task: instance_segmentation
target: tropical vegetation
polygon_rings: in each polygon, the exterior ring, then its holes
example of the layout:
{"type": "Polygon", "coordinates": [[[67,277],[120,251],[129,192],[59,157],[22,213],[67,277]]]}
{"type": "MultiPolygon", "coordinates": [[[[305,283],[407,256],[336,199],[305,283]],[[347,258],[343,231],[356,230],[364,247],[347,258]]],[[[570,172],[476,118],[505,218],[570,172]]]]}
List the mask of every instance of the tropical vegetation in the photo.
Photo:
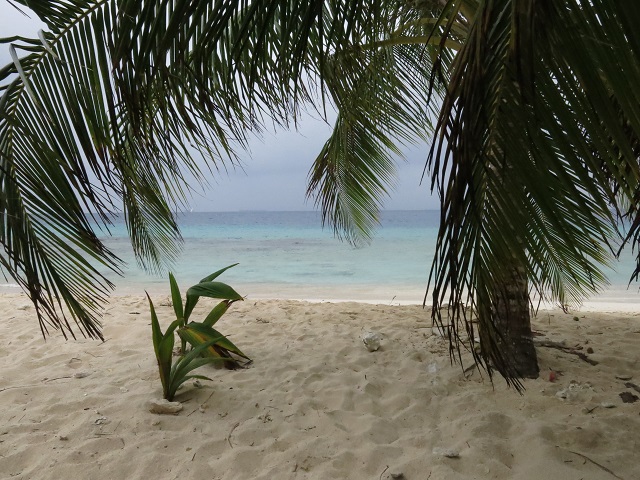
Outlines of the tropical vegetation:
{"type": "Polygon", "coordinates": [[[606,280],[600,268],[627,243],[638,244],[640,230],[638,141],[640,129],[640,37],[637,33],[640,6],[616,0],[423,0],[403,1],[271,0],[173,1],[55,0],[39,2],[13,1],[30,7],[48,27],[38,38],[4,38],[15,61],[0,71],[0,188],[2,268],[22,285],[36,305],[43,334],[48,324],[70,331],[69,315],[88,336],[101,337],[96,315],[112,284],[86,258],[118,270],[119,262],[99,240],[91,221],[108,229],[111,212],[123,210],[139,262],[152,270],[174,255],[180,238],[173,210],[188,198],[184,175],[199,173],[194,153],[210,159],[210,169],[223,169],[235,162],[235,152],[268,124],[294,126],[305,108],[324,114],[329,107],[338,110],[333,132],[311,168],[309,191],[338,234],[355,243],[369,239],[378,211],[393,182],[394,164],[404,145],[428,139],[432,145],[426,165],[441,202],[441,227],[430,279],[434,320],[449,323],[452,356],[460,355],[461,341],[479,331],[482,347],[474,359],[519,385],[518,379],[535,360],[528,321],[529,302],[535,297],[570,306],[598,289],[606,280]],[[519,366],[515,357],[528,347],[529,359],[519,366]],[[448,321],[438,313],[448,303],[448,321]]]}
{"type": "Polygon", "coordinates": [[[233,303],[244,299],[233,288],[226,284],[214,281],[221,273],[238,264],[234,264],[215,272],[187,290],[186,300],[183,304],[179,288],[173,274],[169,273],[172,303],[176,318],[163,334],[155,308],[149,295],[147,294],[150,310],[152,330],[152,339],[165,399],[172,401],[179,387],[189,379],[212,380],[202,375],[189,375],[192,371],[206,364],[220,362],[231,370],[246,363],[251,360],[225,336],[213,327],[233,303]],[[203,322],[190,322],[189,319],[200,297],[223,299],[207,315],[203,322]],[[176,331],[182,341],[179,360],[172,362],[176,331]],[[193,347],[188,352],[186,345],[187,341],[193,347]],[[243,363],[237,359],[243,359],[243,363]]]}
{"type": "Polygon", "coordinates": [[[177,332],[182,341],[181,348],[182,355],[186,353],[186,342],[195,348],[216,339],[214,343],[209,345],[202,353],[203,356],[222,359],[226,368],[233,369],[251,360],[232,342],[213,327],[222,317],[233,303],[243,300],[243,297],[227,284],[213,280],[227,270],[237,265],[236,263],[219,270],[202,279],[199,283],[191,287],[187,290],[185,303],[183,304],[178,285],[172,273],[169,274],[171,291],[172,303],[178,327],[177,332]],[[221,300],[216,306],[211,309],[202,322],[189,321],[193,311],[201,297],[207,297],[221,300]],[[243,363],[237,359],[243,359],[243,363]]]}
{"type": "Polygon", "coordinates": [[[172,402],[179,387],[190,379],[212,380],[210,378],[200,375],[188,375],[195,369],[206,364],[220,361],[220,358],[202,357],[201,354],[217,340],[213,338],[208,342],[193,349],[187,354],[181,357],[173,364],[172,360],[175,337],[174,333],[180,321],[175,321],[167,328],[166,332],[162,332],[154,306],[149,296],[147,295],[149,303],[152,323],[152,339],[163,390],[163,398],[172,402]]]}

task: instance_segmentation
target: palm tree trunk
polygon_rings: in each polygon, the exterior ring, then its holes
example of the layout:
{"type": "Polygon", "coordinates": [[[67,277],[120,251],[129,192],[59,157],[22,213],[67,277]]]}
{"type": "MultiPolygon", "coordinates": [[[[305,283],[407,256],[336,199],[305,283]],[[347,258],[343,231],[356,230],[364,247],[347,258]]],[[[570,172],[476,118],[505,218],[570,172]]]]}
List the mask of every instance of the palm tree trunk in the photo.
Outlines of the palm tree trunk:
{"type": "MultiPolygon", "coordinates": [[[[504,376],[523,378],[537,378],[539,374],[536,352],[533,343],[530,319],[528,284],[525,269],[512,259],[508,268],[500,278],[505,280],[496,284],[491,305],[491,314],[497,335],[494,336],[495,343],[491,342],[481,348],[498,348],[503,359],[507,360],[508,366],[500,362],[494,362],[497,370],[504,376]]],[[[494,352],[482,352],[489,353],[488,357],[495,359],[494,352]]]]}

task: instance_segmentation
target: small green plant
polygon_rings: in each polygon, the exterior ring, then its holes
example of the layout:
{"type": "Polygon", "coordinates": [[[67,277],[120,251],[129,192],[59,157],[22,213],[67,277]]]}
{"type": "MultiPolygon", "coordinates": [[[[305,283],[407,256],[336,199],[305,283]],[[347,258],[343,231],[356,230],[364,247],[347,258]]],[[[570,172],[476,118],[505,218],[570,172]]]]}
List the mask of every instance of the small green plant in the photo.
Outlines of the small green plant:
{"type": "Polygon", "coordinates": [[[210,380],[209,378],[199,375],[187,375],[193,370],[205,364],[219,361],[219,358],[201,357],[202,353],[219,339],[212,339],[193,349],[186,355],[182,356],[172,365],[173,348],[175,339],[174,332],[179,325],[179,320],[173,321],[165,333],[162,333],[152,300],[147,293],[150,307],[152,326],[152,338],[161,381],[163,388],[163,398],[172,401],[178,388],[186,381],[190,379],[197,379],[210,380]]]}
{"type": "Polygon", "coordinates": [[[214,280],[224,272],[238,264],[236,263],[219,270],[204,278],[197,284],[188,289],[186,295],[186,301],[183,307],[180,291],[174,276],[170,273],[170,281],[173,307],[177,318],[180,322],[177,332],[182,341],[182,353],[186,352],[186,343],[191,344],[194,348],[204,344],[215,338],[216,342],[204,350],[203,356],[223,359],[225,367],[233,369],[244,364],[239,358],[247,362],[251,361],[244,353],[227,338],[213,327],[235,301],[243,301],[243,297],[228,285],[214,280]],[[190,317],[201,296],[223,300],[212,309],[202,322],[189,322],[190,317]]]}
{"type": "Polygon", "coordinates": [[[227,368],[232,369],[250,362],[249,358],[232,342],[213,327],[233,303],[244,300],[234,289],[223,283],[214,281],[221,273],[238,264],[233,264],[209,275],[187,290],[186,301],[183,306],[180,290],[173,274],[169,273],[172,301],[176,319],[171,323],[166,332],[162,333],[154,306],[148,294],[152,324],[152,338],[162,384],[164,398],[171,401],[180,385],[190,378],[211,380],[207,377],[187,374],[206,363],[223,362],[227,368]],[[202,322],[189,322],[190,316],[200,297],[209,297],[223,300],[212,309],[202,322]],[[176,331],[181,339],[181,356],[172,366],[172,357],[176,331]],[[187,353],[186,343],[192,344],[192,349],[187,353]]]}

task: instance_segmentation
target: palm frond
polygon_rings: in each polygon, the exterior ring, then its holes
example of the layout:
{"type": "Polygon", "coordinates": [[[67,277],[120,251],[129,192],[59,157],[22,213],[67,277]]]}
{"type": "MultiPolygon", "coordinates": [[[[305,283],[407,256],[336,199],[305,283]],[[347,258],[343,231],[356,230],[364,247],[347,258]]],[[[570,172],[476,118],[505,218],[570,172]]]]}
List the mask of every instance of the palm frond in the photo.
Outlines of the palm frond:
{"type": "Polygon", "coordinates": [[[8,274],[26,288],[36,305],[41,325],[65,326],[63,303],[88,336],[100,336],[95,313],[113,285],[88,262],[86,255],[118,272],[118,261],[98,239],[84,211],[103,228],[108,228],[111,213],[123,210],[138,262],[150,269],[158,268],[161,261],[174,256],[180,238],[171,207],[185,202],[186,186],[182,172],[200,173],[193,152],[209,159],[208,168],[215,169],[234,163],[236,148],[245,146],[249,135],[260,132],[266,120],[285,125],[296,119],[301,104],[309,100],[317,87],[316,75],[328,55],[377,29],[380,9],[374,4],[317,1],[292,2],[257,2],[224,0],[219,2],[165,1],[61,0],[33,3],[24,0],[50,29],[38,39],[5,39],[16,52],[14,63],[0,71],[0,174],[3,223],[0,241],[6,250],[2,262],[8,274]]]}
{"type": "Polygon", "coordinates": [[[418,22],[417,11],[388,12],[386,28],[380,30],[381,36],[375,41],[367,37],[369,43],[347,46],[325,59],[324,68],[319,74],[330,97],[330,101],[339,112],[332,134],[314,163],[309,178],[308,196],[314,197],[322,212],[324,221],[332,225],[337,234],[356,244],[368,241],[378,221],[378,214],[384,200],[394,185],[396,159],[402,158],[404,146],[426,141],[432,131],[431,119],[436,117],[437,96],[442,92],[437,87],[432,103],[427,102],[432,93],[429,79],[432,73],[432,63],[435,47],[423,44],[425,25],[418,22]]]}
{"type": "MultiPolygon", "coordinates": [[[[496,347],[500,337],[492,316],[495,286],[510,281],[510,265],[523,265],[534,290],[544,299],[573,306],[607,282],[600,268],[612,258],[611,238],[620,238],[610,206],[616,197],[611,184],[619,186],[618,195],[628,198],[638,187],[638,160],[621,123],[619,112],[612,103],[638,77],[619,73],[629,61],[629,70],[638,65],[638,58],[616,56],[615,52],[626,42],[621,28],[612,24],[604,31],[597,18],[615,18],[623,14],[613,2],[566,2],[552,5],[544,2],[507,0],[479,4],[469,31],[469,38],[454,60],[449,88],[437,126],[439,137],[428,158],[442,197],[442,221],[432,274],[434,316],[442,323],[439,307],[447,301],[451,306],[450,327],[459,353],[462,331],[474,333],[470,317],[458,306],[468,301],[477,313],[480,329],[487,332],[482,358],[472,349],[477,360],[507,373],[507,381],[519,385],[510,363],[496,347]],[[603,161],[610,176],[603,174],[603,161]]],[[[639,103],[625,100],[619,108],[627,115],[637,117],[639,103]]]]}
{"type": "Polygon", "coordinates": [[[108,2],[40,2],[35,10],[53,30],[38,40],[10,40],[14,50],[27,53],[15,56],[13,65],[3,69],[0,105],[0,209],[3,215],[3,227],[0,234],[5,253],[1,261],[7,273],[23,286],[36,305],[43,334],[48,324],[71,332],[65,310],[78,322],[81,333],[94,337],[101,337],[96,315],[113,285],[91,264],[91,259],[119,272],[119,262],[96,237],[89,218],[108,228],[111,214],[121,208],[124,212],[138,261],[147,268],[158,268],[161,262],[175,255],[179,235],[170,205],[184,201],[183,170],[198,172],[189,149],[211,150],[208,137],[201,132],[200,118],[194,114],[187,129],[184,121],[161,108],[166,95],[158,82],[150,86],[151,97],[146,109],[132,111],[122,97],[127,94],[117,87],[118,78],[112,75],[115,59],[111,48],[118,33],[119,11],[108,2]]]}

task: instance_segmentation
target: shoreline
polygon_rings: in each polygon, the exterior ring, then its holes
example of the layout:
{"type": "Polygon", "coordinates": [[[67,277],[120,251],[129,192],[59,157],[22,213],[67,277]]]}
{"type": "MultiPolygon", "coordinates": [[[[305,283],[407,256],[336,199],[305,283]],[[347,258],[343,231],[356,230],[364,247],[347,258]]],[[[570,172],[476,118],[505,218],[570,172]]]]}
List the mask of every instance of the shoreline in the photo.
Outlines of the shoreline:
{"type": "MultiPolygon", "coordinates": [[[[422,306],[425,295],[425,288],[408,285],[381,286],[377,285],[350,285],[342,287],[318,285],[265,284],[229,282],[231,286],[248,300],[294,300],[315,303],[337,303],[354,302],[372,305],[387,305],[392,306],[417,305],[422,306]]],[[[577,307],[568,311],[577,313],[586,312],[601,312],[640,313],[640,291],[615,286],[589,298],[577,307]]],[[[110,299],[127,297],[138,298],[145,298],[145,286],[139,285],[118,286],[109,296],[110,299]]],[[[164,281],[146,285],[146,290],[154,297],[170,296],[168,281],[164,281]]],[[[547,303],[537,305],[535,299],[533,313],[537,310],[543,312],[560,310],[560,306],[547,303]]],[[[25,295],[19,288],[0,287],[0,296],[25,295]]],[[[183,296],[186,292],[187,285],[181,285],[183,296]]],[[[425,308],[430,309],[429,296],[425,308]]]]}

